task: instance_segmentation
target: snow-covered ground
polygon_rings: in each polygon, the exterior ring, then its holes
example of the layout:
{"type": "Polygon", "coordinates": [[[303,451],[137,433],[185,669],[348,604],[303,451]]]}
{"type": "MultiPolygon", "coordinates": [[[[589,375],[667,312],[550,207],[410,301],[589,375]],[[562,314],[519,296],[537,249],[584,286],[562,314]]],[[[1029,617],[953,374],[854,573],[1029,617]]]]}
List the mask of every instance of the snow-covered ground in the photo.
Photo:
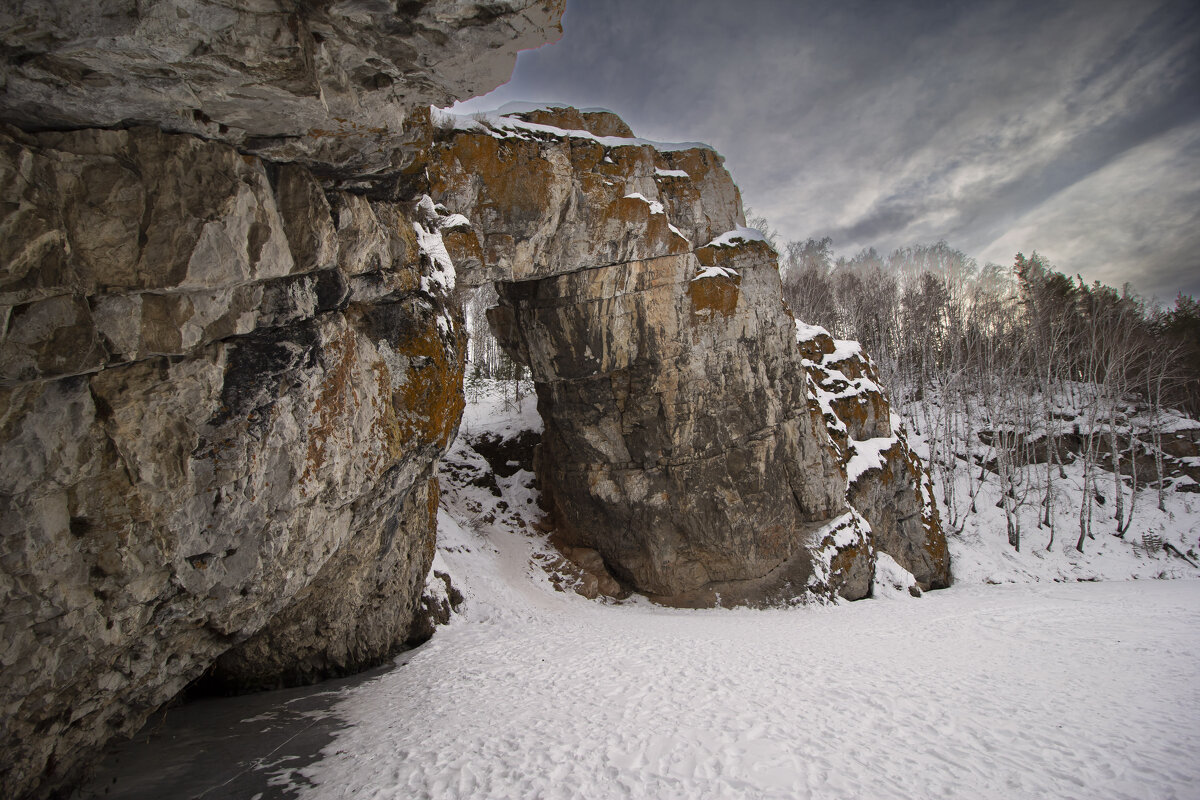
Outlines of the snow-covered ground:
{"type": "MultiPolygon", "coordinates": [[[[1200,790],[1200,580],[1042,583],[992,587],[971,581],[917,598],[896,590],[857,603],[780,609],[684,610],[660,608],[636,597],[625,602],[595,601],[555,589],[554,552],[530,523],[537,515],[531,474],[512,461],[513,474],[496,480],[500,493],[445,476],[435,569],[449,572],[466,598],[460,613],[427,644],[398,658],[396,667],[364,680],[186,706],[169,713],[151,740],[117,751],[83,797],[395,798],[1195,798],[1200,790]]],[[[537,424],[530,399],[517,408],[493,396],[467,410],[463,438],[446,460],[465,474],[484,465],[464,441],[487,430],[511,434],[537,424]]],[[[955,557],[974,552],[961,542],[955,557]]]]}
{"type": "Polygon", "coordinates": [[[776,610],[678,611],[637,603],[610,606],[555,591],[530,563],[531,538],[516,533],[498,537],[466,531],[446,514],[443,557],[468,589],[467,611],[397,670],[347,698],[338,711],[352,721],[325,750],[326,758],[303,770],[310,797],[365,798],[630,798],[1195,797],[1200,777],[1200,582],[1185,581],[972,588],[930,593],[918,601],[877,600],[839,606],[776,610]]]}

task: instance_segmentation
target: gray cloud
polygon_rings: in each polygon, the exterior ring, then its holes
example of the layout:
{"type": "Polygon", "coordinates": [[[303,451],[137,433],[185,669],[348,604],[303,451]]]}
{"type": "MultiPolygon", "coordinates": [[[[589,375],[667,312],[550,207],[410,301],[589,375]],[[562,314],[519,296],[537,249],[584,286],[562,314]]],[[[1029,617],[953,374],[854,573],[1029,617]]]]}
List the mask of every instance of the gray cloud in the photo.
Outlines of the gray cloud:
{"type": "Polygon", "coordinates": [[[1045,252],[1060,268],[1115,284],[1129,279],[1143,293],[1197,292],[1186,254],[1200,252],[1200,210],[1188,179],[1200,173],[1200,155],[1186,134],[1200,119],[1200,18],[1191,0],[954,3],[836,2],[728,2],[684,0],[569,0],[561,43],[522,54],[513,82],[470,106],[485,109],[516,98],[606,106],[620,113],[639,134],[649,138],[710,141],[724,156],[748,203],[771,219],[786,239],[829,234],[843,253],[874,245],[881,250],[942,239],[978,257],[1009,263],[1016,250],[1045,252]],[[1140,180],[1153,162],[1155,181],[1140,180]]]}

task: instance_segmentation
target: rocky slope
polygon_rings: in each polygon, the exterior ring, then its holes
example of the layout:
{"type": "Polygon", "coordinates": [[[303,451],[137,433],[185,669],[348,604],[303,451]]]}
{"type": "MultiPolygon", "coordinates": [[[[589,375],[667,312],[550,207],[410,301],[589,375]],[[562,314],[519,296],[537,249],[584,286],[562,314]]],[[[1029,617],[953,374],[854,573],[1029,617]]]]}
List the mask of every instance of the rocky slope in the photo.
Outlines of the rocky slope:
{"type": "Polygon", "coordinates": [[[0,131],[0,512],[3,651],[0,660],[0,795],[42,794],[68,780],[101,742],[134,729],[201,672],[241,688],[308,680],[376,663],[410,637],[434,547],[437,459],[454,435],[461,410],[463,331],[440,229],[445,220],[428,200],[398,188],[404,170],[429,142],[428,105],[488,89],[506,79],[517,49],[544,41],[554,32],[561,2],[374,4],[257,3],[248,10],[204,0],[86,5],[30,0],[0,9],[3,50],[0,131]]]}

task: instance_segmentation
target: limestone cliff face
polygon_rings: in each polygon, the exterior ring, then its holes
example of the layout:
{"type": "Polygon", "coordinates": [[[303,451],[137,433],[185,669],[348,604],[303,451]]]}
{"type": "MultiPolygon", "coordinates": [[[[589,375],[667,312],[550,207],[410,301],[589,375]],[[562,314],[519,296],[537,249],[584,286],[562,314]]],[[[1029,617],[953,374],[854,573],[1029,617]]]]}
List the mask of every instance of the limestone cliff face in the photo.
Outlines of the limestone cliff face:
{"type": "Polygon", "coordinates": [[[437,459],[454,435],[461,411],[464,336],[441,230],[447,219],[426,197],[400,191],[403,171],[430,141],[427,104],[489,89],[506,78],[516,50],[552,35],[562,3],[547,2],[354,4],[260,2],[238,10],[225,3],[185,0],[113,5],[26,0],[1,9],[0,123],[0,167],[0,604],[0,796],[43,794],[63,782],[107,738],[136,730],[151,712],[202,673],[243,688],[309,680],[376,663],[409,637],[434,549],[437,459]]]}
{"type": "MultiPolygon", "coordinates": [[[[845,475],[820,413],[810,406],[805,368],[795,343],[794,322],[783,304],[774,252],[744,225],[739,196],[717,154],[703,145],[659,146],[630,137],[560,127],[579,123],[621,131],[621,127],[595,114],[587,121],[571,108],[456,122],[430,165],[433,195],[473,224],[455,243],[455,253],[476,254],[484,279],[500,281],[501,304],[492,314],[493,328],[509,352],[532,369],[545,428],[537,473],[556,524],[569,544],[597,549],[612,572],[635,589],[686,605],[783,595],[802,595],[815,575],[813,562],[833,522],[845,516],[845,475]]],[[[818,589],[862,597],[869,589],[869,553],[863,548],[838,568],[868,575],[852,585],[827,575],[815,581],[818,589]]]]}
{"type": "Polygon", "coordinates": [[[130,731],[198,675],[243,688],[311,680],[375,663],[411,636],[435,543],[436,462],[454,436],[462,409],[463,321],[450,296],[456,280],[497,283],[501,300],[491,319],[506,348],[533,370],[546,428],[537,470],[565,546],[596,553],[629,586],[683,605],[790,599],[809,591],[858,598],[869,592],[876,548],[885,549],[932,587],[947,570],[914,455],[887,449],[874,478],[819,401],[815,356],[799,351],[772,250],[744,225],[739,194],[715,151],[701,145],[658,145],[638,139],[609,112],[530,108],[478,121],[429,116],[426,105],[489,89],[506,78],[516,50],[553,36],[562,0],[311,3],[186,0],[92,4],[24,0],[0,9],[0,601],[0,795],[39,795],[58,787],[107,739],[130,731]]]}
{"type": "Polygon", "coordinates": [[[334,208],[304,168],[284,166],[274,173],[226,145],[136,129],[6,137],[0,167],[10,191],[7,224],[30,235],[20,252],[6,254],[6,334],[0,347],[3,462],[0,468],[0,525],[4,530],[4,750],[14,787],[66,762],[76,749],[132,728],[224,652],[256,634],[225,662],[235,682],[260,685],[337,673],[377,660],[405,639],[434,551],[432,463],[453,436],[461,409],[463,329],[417,237],[433,234],[438,221],[412,209],[333,194],[334,208]]]}

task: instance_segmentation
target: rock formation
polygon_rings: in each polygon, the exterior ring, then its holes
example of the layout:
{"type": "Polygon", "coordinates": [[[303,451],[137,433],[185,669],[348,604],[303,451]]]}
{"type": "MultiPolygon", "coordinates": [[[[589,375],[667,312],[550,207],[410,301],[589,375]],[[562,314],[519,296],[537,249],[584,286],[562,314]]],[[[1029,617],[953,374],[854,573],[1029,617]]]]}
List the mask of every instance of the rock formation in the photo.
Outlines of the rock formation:
{"type": "Polygon", "coordinates": [[[517,49],[544,41],[555,29],[563,1],[294,3],[266,0],[240,8],[214,0],[86,4],[23,0],[0,10],[0,524],[0,596],[5,610],[0,668],[0,795],[41,795],[60,787],[104,740],[131,731],[197,676],[241,688],[307,681],[371,665],[429,628],[416,617],[452,603],[421,599],[434,549],[437,461],[455,434],[462,409],[464,326],[451,294],[456,279],[500,288],[492,325],[509,351],[533,369],[546,428],[536,469],[565,549],[639,590],[682,605],[790,599],[807,592],[856,598],[869,593],[876,548],[886,550],[928,586],[944,585],[947,569],[919,465],[906,446],[864,447],[894,433],[885,401],[868,400],[875,420],[831,438],[827,423],[853,418],[820,400],[850,365],[797,347],[793,320],[782,303],[774,251],[745,225],[739,195],[717,154],[703,145],[661,145],[637,139],[617,116],[598,110],[524,107],[478,121],[428,114],[427,105],[485,91],[506,78],[517,49]]]}
{"type": "Polygon", "coordinates": [[[484,3],[426,0],[298,3],[281,0],[235,3],[212,0],[153,0],[138,2],[73,3],[62,0],[13,0],[0,6],[0,41],[5,55],[0,65],[0,118],[28,129],[149,126],[237,145],[240,151],[315,168],[324,176],[338,175],[357,186],[386,179],[410,163],[416,151],[405,122],[413,111],[485,93],[509,78],[518,49],[540,46],[558,26],[564,0],[494,0],[484,3]]]}
{"type": "MultiPolygon", "coordinates": [[[[844,426],[823,408],[796,340],[794,319],[782,304],[775,253],[744,221],[738,193],[716,152],[701,144],[668,145],[636,139],[613,114],[552,106],[517,108],[479,119],[445,118],[429,167],[431,195],[468,220],[446,241],[466,282],[498,281],[501,303],[491,314],[494,331],[509,353],[532,370],[545,427],[537,470],[543,495],[564,546],[598,550],[609,570],[632,588],[670,602],[690,605],[788,598],[810,589],[855,598],[869,594],[876,546],[918,572],[924,587],[946,584],[944,543],[918,461],[903,442],[888,451],[887,470],[862,471],[847,436],[832,440],[827,423],[844,426]],[[857,470],[848,498],[863,516],[847,511],[846,462],[857,470]]],[[[854,432],[861,437],[892,436],[890,412],[881,392],[871,396],[882,423],[873,417],[854,432]]]]}
{"type": "Polygon", "coordinates": [[[950,584],[949,554],[932,491],[931,478],[908,443],[907,436],[879,383],[874,365],[856,341],[834,340],[824,329],[797,322],[797,338],[809,376],[812,395],[839,450],[848,480],[847,499],[871,526],[873,546],[893,557],[899,565],[912,574],[922,589],[943,588],[950,584]]]}
{"type": "Polygon", "coordinates": [[[428,104],[488,90],[507,78],[517,49],[547,40],[562,9],[559,2],[373,4],[254,3],[251,11],[205,0],[83,5],[30,0],[1,8],[0,121],[0,172],[0,506],[3,654],[0,658],[0,796],[43,794],[62,784],[104,740],[135,731],[149,714],[208,668],[213,680],[250,687],[309,680],[377,663],[411,636],[435,545],[436,459],[454,436],[461,411],[464,336],[440,228],[446,220],[429,200],[399,190],[403,171],[429,142],[428,104]]]}

